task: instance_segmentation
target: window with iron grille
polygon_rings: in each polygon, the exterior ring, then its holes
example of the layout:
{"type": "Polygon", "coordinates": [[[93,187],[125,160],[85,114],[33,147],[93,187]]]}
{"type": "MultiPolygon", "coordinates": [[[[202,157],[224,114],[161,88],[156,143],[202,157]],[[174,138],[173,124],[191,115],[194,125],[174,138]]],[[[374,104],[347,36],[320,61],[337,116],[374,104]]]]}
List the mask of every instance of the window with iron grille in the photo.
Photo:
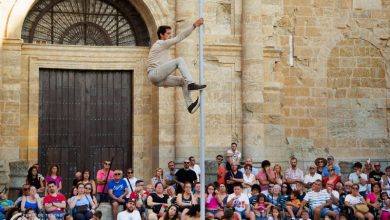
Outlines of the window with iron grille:
{"type": "Polygon", "coordinates": [[[24,42],[29,43],[39,43],[56,44],[79,45],[112,46],[148,46],[150,43],[150,37],[146,25],[141,16],[129,0],[39,0],[33,7],[27,16],[23,24],[22,35],[24,42]]]}

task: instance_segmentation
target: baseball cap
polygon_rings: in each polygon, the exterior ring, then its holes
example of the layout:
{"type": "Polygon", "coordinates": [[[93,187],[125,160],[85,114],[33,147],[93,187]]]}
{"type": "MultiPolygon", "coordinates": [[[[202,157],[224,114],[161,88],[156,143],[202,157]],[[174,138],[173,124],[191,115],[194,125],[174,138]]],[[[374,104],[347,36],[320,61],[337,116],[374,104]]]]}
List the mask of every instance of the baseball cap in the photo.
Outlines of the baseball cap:
{"type": "Polygon", "coordinates": [[[134,198],[129,198],[127,201],[127,203],[132,202],[132,203],[136,203],[136,199],[134,198]]]}
{"type": "Polygon", "coordinates": [[[329,160],[334,160],[334,157],[331,155],[330,155],[326,158],[329,160]]]}

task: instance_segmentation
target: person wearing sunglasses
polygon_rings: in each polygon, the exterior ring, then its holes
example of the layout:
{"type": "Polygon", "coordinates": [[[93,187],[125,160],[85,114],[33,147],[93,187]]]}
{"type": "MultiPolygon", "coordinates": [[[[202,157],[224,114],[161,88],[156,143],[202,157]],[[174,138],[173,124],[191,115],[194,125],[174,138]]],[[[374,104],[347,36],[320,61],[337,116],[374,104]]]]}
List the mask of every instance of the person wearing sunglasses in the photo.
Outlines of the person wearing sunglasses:
{"type": "Polygon", "coordinates": [[[197,176],[195,172],[194,171],[190,169],[190,161],[187,159],[185,159],[183,163],[183,168],[180,169],[176,172],[175,177],[177,184],[177,193],[182,193],[184,188],[184,182],[190,182],[193,186],[197,179],[197,176]]]}
{"type": "Polygon", "coordinates": [[[112,206],[112,210],[113,220],[117,220],[118,211],[118,207],[119,205],[123,205],[125,210],[126,196],[127,195],[129,190],[126,182],[122,178],[122,171],[118,169],[117,168],[114,172],[114,178],[108,182],[108,194],[110,198],[110,202],[112,206]]]}
{"type": "Polygon", "coordinates": [[[114,175],[114,173],[111,169],[110,171],[111,162],[109,161],[104,161],[103,164],[103,168],[97,171],[96,179],[97,185],[96,190],[97,200],[101,202],[108,202],[109,200],[109,198],[107,192],[107,181],[108,182],[113,179],[114,175]]]}
{"type": "Polygon", "coordinates": [[[336,172],[335,168],[331,166],[332,167],[328,167],[328,171],[330,174],[329,176],[324,178],[323,181],[323,186],[326,187],[327,187],[327,183],[330,182],[332,183],[333,187],[333,189],[336,189],[336,184],[339,182],[341,182],[341,177],[336,174],[336,172]]]}
{"type": "Polygon", "coordinates": [[[129,190],[127,195],[126,198],[130,198],[130,194],[135,191],[136,185],[137,180],[138,180],[134,175],[134,170],[132,168],[128,168],[127,171],[127,177],[122,178],[124,179],[124,180],[127,184],[129,190]]]}
{"type": "Polygon", "coordinates": [[[367,205],[366,201],[363,196],[359,193],[359,188],[360,188],[359,184],[355,183],[354,183],[351,188],[352,190],[351,194],[347,195],[345,199],[345,205],[350,207],[354,210],[354,214],[357,219],[360,220],[368,219],[369,220],[374,220],[374,216],[368,210],[368,206],[367,208],[367,212],[363,211],[356,206],[361,204],[366,205],[367,205]]]}

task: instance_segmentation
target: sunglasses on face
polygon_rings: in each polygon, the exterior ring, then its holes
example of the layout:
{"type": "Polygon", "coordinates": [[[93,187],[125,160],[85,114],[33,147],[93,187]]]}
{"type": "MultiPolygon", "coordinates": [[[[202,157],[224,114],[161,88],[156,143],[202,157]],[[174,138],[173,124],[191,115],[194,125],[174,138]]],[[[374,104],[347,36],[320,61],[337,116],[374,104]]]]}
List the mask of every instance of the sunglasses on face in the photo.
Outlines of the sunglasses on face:
{"type": "Polygon", "coordinates": [[[87,190],[91,190],[91,188],[89,187],[84,188],[87,190]]]}
{"type": "Polygon", "coordinates": [[[130,171],[126,173],[130,174],[134,174],[133,173],[132,171],[130,171]]]}
{"type": "Polygon", "coordinates": [[[352,187],[352,189],[357,190],[360,188],[354,187],[352,187]]]}
{"type": "Polygon", "coordinates": [[[104,165],[110,165],[112,163],[104,163],[104,165]]]}
{"type": "Polygon", "coordinates": [[[191,162],[184,162],[184,164],[189,164],[191,162]]]}
{"type": "Polygon", "coordinates": [[[116,175],[121,175],[121,173],[117,173],[113,174],[115,175],[118,176],[116,175]]]}

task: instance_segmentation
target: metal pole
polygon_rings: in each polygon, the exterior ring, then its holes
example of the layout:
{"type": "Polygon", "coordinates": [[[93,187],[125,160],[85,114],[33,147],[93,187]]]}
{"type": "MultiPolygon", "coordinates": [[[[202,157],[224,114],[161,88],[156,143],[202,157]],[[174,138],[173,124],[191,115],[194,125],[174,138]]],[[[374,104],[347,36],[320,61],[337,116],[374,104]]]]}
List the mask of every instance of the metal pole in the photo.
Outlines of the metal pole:
{"type": "MultiPolygon", "coordinates": [[[[206,219],[205,210],[205,156],[205,152],[204,129],[204,91],[201,90],[200,93],[200,153],[201,175],[200,179],[201,187],[201,203],[200,201],[201,207],[201,218],[199,218],[203,220],[206,219]]],[[[199,82],[201,85],[204,84],[203,74],[204,70],[203,61],[203,25],[199,27],[199,82]]],[[[198,10],[199,18],[203,18],[203,0],[199,0],[198,10]]]]}

